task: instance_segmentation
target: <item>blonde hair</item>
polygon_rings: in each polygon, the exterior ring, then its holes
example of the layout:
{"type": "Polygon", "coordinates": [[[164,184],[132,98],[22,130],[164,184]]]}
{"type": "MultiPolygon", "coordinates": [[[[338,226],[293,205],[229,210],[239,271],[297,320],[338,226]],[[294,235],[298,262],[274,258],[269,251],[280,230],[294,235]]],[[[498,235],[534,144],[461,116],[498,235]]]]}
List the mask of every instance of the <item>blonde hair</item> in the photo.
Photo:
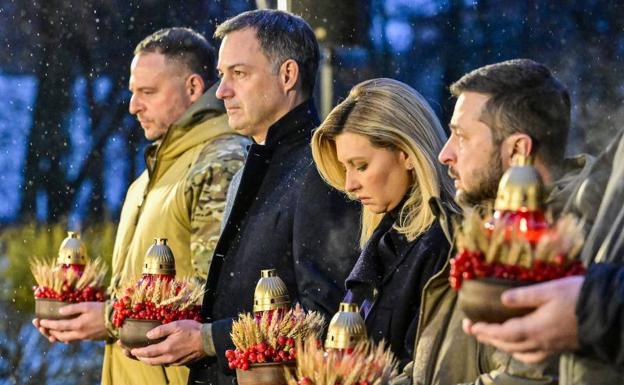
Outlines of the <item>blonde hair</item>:
{"type": "MultiPolygon", "coordinates": [[[[339,190],[345,192],[345,170],[337,159],[335,138],[342,133],[347,132],[366,136],[374,147],[405,152],[415,168],[411,170],[413,182],[395,228],[411,241],[428,229],[435,219],[434,213],[427,203],[431,197],[439,197],[447,201],[452,201],[453,189],[450,179],[441,164],[437,162],[437,155],[446,141],[446,136],[439,121],[427,102],[418,92],[404,83],[392,79],[380,78],[362,82],[353,88],[346,99],[334,108],[313,135],[311,146],[314,160],[320,174],[327,183],[339,190]]],[[[362,212],[362,225],[360,243],[363,247],[385,214],[375,214],[364,206],[362,212]]]]}

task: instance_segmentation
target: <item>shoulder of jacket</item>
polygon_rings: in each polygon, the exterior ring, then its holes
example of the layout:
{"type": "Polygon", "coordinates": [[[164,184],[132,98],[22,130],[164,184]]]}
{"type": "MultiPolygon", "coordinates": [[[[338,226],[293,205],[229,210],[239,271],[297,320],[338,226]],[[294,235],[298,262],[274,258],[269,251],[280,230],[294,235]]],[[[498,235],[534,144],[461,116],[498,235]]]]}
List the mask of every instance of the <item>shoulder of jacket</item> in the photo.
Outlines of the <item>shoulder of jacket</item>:
{"type": "Polygon", "coordinates": [[[149,181],[149,175],[146,169],[141,172],[141,173],[137,178],[132,181],[128,188],[128,191],[138,188],[144,188],[144,184],[145,186],[149,181]]]}
{"type": "Polygon", "coordinates": [[[247,138],[234,134],[226,134],[200,144],[199,147],[200,148],[198,156],[194,163],[205,162],[236,160],[243,160],[247,151],[247,147],[250,142],[247,138]]]}
{"type": "Polygon", "coordinates": [[[199,185],[204,178],[209,174],[218,175],[222,175],[225,180],[230,180],[225,176],[236,173],[242,167],[245,157],[247,143],[247,139],[238,135],[224,135],[208,142],[202,143],[197,156],[190,166],[186,180],[193,185],[199,185]]]}

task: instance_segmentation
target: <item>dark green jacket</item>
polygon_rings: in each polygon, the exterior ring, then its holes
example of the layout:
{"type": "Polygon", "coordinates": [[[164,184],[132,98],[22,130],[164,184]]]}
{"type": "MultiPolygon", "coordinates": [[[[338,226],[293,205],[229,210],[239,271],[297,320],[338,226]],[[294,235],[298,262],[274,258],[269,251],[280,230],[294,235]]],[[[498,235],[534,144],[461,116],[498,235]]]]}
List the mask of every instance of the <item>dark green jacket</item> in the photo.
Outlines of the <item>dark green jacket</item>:
{"type": "MultiPolygon", "coordinates": [[[[415,343],[415,361],[405,369],[402,382],[423,385],[484,384],[529,385],[556,384],[556,376],[545,375],[545,365],[537,367],[524,365],[512,359],[510,355],[501,352],[491,347],[479,343],[472,337],[462,331],[462,320],[465,316],[457,307],[457,293],[448,285],[449,267],[448,260],[446,266],[433,277],[426,285],[422,295],[420,320],[415,343]]],[[[439,221],[448,224],[448,214],[441,212],[447,219],[439,221]]],[[[556,365],[550,362],[551,374],[556,365]]]]}

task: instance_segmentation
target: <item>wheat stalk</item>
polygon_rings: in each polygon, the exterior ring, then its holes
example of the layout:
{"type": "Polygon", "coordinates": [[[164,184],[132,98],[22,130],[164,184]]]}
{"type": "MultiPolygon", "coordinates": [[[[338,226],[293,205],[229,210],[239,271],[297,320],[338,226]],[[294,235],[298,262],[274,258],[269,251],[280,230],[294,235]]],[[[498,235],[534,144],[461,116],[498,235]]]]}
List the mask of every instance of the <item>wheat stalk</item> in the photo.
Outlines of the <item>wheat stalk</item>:
{"type": "Polygon", "coordinates": [[[568,260],[575,259],[582,248],[584,241],[582,224],[569,214],[558,219],[552,228],[543,235],[534,247],[518,233],[511,234],[511,239],[505,240],[505,225],[501,222],[496,223],[490,234],[484,229],[485,218],[475,210],[466,212],[462,222],[455,225],[456,243],[458,249],[481,252],[488,263],[499,262],[507,264],[531,267],[535,260],[553,263],[558,255],[565,256],[568,260]]]}
{"type": "Polygon", "coordinates": [[[298,356],[296,370],[285,368],[285,376],[289,385],[298,385],[300,381],[313,385],[357,385],[360,381],[365,381],[371,385],[387,385],[397,374],[397,362],[393,354],[384,342],[377,345],[367,340],[358,342],[351,353],[335,350],[326,351],[317,345],[315,338],[307,338],[304,343],[298,340],[297,345],[298,356]]]}
{"type": "Polygon", "coordinates": [[[82,274],[79,274],[72,269],[63,269],[56,265],[55,260],[41,258],[36,256],[31,258],[30,263],[30,268],[36,282],[39,287],[48,287],[60,293],[64,284],[79,290],[89,287],[101,288],[105,286],[107,266],[100,257],[86,263],[82,274]]]}
{"type": "Polygon", "coordinates": [[[193,306],[199,305],[204,293],[204,286],[196,280],[190,277],[186,277],[179,280],[169,280],[158,277],[152,281],[137,279],[138,283],[127,284],[121,287],[122,292],[130,298],[130,306],[144,302],[150,302],[157,306],[164,306],[168,305],[175,309],[183,310],[193,306]]]}
{"type": "Polygon", "coordinates": [[[316,312],[305,312],[302,307],[297,304],[295,307],[287,312],[282,316],[275,314],[271,317],[269,317],[270,312],[264,312],[258,322],[252,314],[246,313],[239,314],[239,319],[233,322],[231,336],[233,342],[237,349],[244,351],[253,345],[264,342],[274,348],[278,346],[278,337],[283,336],[288,338],[303,339],[312,336],[318,339],[322,334],[325,324],[325,320],[323,316],[316,312]]]}

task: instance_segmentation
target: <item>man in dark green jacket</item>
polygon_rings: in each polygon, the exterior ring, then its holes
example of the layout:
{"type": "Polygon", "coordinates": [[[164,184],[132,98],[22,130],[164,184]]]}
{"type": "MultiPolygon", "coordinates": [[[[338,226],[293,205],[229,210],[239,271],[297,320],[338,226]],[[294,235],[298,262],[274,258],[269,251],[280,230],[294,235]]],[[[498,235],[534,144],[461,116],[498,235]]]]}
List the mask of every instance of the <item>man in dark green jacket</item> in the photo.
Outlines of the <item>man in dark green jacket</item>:
{"type": "MultiPolygon", "coordinates": [[[[570,120],[570,100],[566,88],[554,78],[547,67],[529,60],[513,60],[479,68],[466,75],[450,87],[457,101],[451,122],[451,136],[439,156],[440,161],[449,166],[449,173],[455,179],[456,201],[465,207],[483,207],[494,202],[500,177],[518,155],[531,155],[535,157],[535,166],[547,185],[551,186],[549,201],[560,208],[568,198],[569,191],[566,186],[571,177],[566,174],[566,164],[575,169],[585,165],[581,157],[564,163],[564,154],[570,120]]],[[[449,262],[428,282],[422,294],[420,322],[415,340],[415,358],[413,364],[407,367],[400,381],[418,384],[549,384],[556,383],[556,360],[539,366],[527,365],[515,360],[508,354],[477,342],[473,337],[465,334],[462,329],[463,313],[456,307],[457,293],[450,288],[448,280],[449,262]]]]}
{"type": "Polygon", "coordinates": [[[466,331],[474,335],[481,341],[512,353],[514,357],[527,363],[540,362],[553,354],[565,352],[561,360],[560,373],[560,385],[608,385],[624,383],[624,267],[624,240],[623,236],[624,218],[622,203],[624,196],[624,185],[621,180],[624,175],[624,131],[621,131],[593,166],[587,177],[580,185],[573,199],[576,206],[581,208],[578,213],[584,219],[593,223],[582,252],[582,259],[590,265],[585,277],[570,277],[525,288],[506,292],[503,296],[503,301],[507,306],[536,307],[535,311],[527,316],[509,321],[500,325],[479,323],[467,326],[466,331]]]}

